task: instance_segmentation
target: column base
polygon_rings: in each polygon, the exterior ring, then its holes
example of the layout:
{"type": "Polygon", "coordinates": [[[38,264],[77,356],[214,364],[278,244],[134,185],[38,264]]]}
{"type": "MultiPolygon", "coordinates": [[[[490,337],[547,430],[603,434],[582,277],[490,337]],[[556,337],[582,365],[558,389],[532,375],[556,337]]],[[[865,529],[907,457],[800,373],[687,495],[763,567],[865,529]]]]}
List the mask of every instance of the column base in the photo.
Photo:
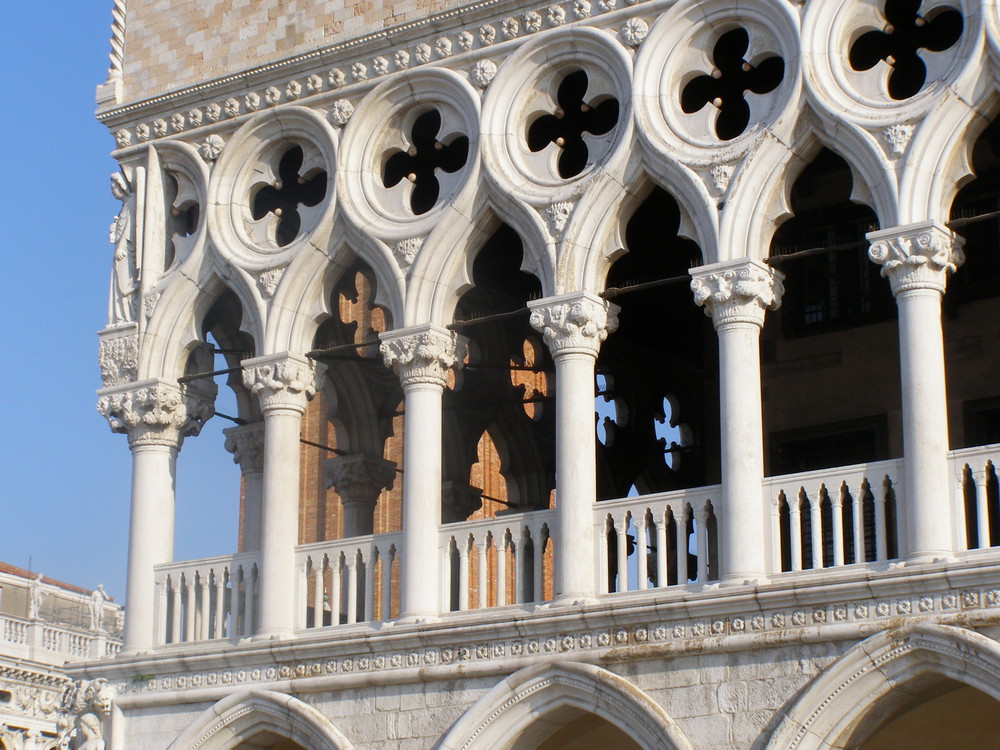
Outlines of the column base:
{"type": "Polygon", "coordinates": [[[756,586],[767,583],[769,579],[764,574],[757,574],[750,573],[746,574],[734,574],[726,577],[718,581],[706,582],[703,587],[723,587],[728,588],[740,586],[756,586]]]}
{"type": "Polygon", "coordinates": [[[948,563],[955,562],[957,559],[953,551],[942,550],[944,551],[938,551],[920,552],[909,555],[902,561],[905,566],[941,563],[948,563]]]}
{"type": "Polygon", "coordinates": [[[547,605],[553,608],[564,607],[572,607],[592,605],[596,604],[600,601],[597,596],[592,594],[570,594],[559,594],[547,605]]]}
{"type": "Polygon", "coordinates": [[[441,622],[441,617],[435,614],[411,613],[399,615],[393,622],[398,625],[421,624],[432,624],[441,622]]]}
{"type": "Polygon", "coordinates": [[[275,640],[288,640],[294,637],[294,631],[285,629],[273,629],[275,630],[260,631],[249,638],[253,642],[257,642],[275,640]]]}

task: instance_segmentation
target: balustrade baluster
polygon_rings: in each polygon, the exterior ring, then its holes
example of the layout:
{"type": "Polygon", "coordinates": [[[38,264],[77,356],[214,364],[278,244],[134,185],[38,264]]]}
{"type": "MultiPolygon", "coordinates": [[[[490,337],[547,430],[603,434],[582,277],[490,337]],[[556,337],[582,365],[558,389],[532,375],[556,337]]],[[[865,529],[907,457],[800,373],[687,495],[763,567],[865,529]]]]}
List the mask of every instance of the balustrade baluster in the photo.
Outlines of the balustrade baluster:
{"type": "Polygon", "coordinates": [[[313,574],[313,628],[323,627],[324,623],[324,556],[320,553],[318,561],[314,558],[310,558],[313,574]]]}
{"type": "Polygon", "coordinates": [[[392,563],[394,555],[391,544],[385,556],[380,556],[381,562],[381,595],[380,620],[387,621],[391,619],[391,579],[392,563]]]}
{"type": "Polygon", "coordinates": [[[226,569],[224,566],[217,574],[215,580],[215,596],[216,602],[215,607],[214,638],[218,639],[224,637],[225,612],[226,608],[225,604],[226,584],[226,569]]]}
{"type": "Polygon", "coordinates": [[[458,579],[458,611],[468,611],[469,591],[469,553],[467,540],[456,540],[456,547],[459,560],[458,579]]]}
{"type": "Polygon", "coordinates": [[[357,620],[358,571],[357,558],[357,551],[352,551],[347,560],[347,603],[346,607],[347,617],[347,624],[355,624],[357,620]]]}
{"type": "Polygon", "coordinates": [[[520,529],[516,544],[513,531],[511,535],[512,566],[514,581],[513,604],[523,604],[524,600],[524,588],[523,559],[525,555],[525,541],[524,530],[520,529]]]}
{"type": "Polygon", "coordinates": [[[675,517],[676,557],[676,567],[677,581],[678,585],[682,585],[686,584],[688,579],[687,560],[688,547],[687,538],[687,515],[688,509],[685,504],[681,509],[680,514],[675,517]]]}
{"type": "Polygon", "coordinates": [[[535,603],[544,601],[543,578],[543,566],[545,539],[541,525],[536,523],[532,529],[533,547],[533,554],[531,559],[532,565],[532,599],[535,603]]]}
{"type": "Polygon", "coordinates": [[[175,643],[182,642],[181,625],[182,604],[181,587],[183,586],[179,575],[176,581],[171,580],[172,586],[171,596],[172,598],[171,637],[170,642],[175,643]]]}
{"type": "Polygon", "coordinates": [[[617,581],[616,591],[621,592],[629,591],[628,570],[628,563],[627,565],[628,551],[627,529],[628,521],[628,513],[626,512],[621,522],[615,522],[615,528],[617,540],[616,549],[617,581]]]}
{"type": "Polygon", "coordinates": [[[704,503],[696,512],[697,536],[696,534],[697,546],[697,581],[703,584],[708,581],[708,531],[707,524],[709,513],[707,506],[704,503]]]}
{"type": "Polygon", "coordinates": [[[667,523],[665,513],[658,514],[655,520],[656,538],[656,571],[657,579],[656,583],[657,587],[666,587],[668,583],[667,561],[668,557],[667,536],[667,523]]]}
{"type": "Polygon", "coordinates": [[[496,606],[501,607],[507,605],[507,577],[506,528],[501,533],[499,541],[494,538],[495,567],[497,580],[496,583],[496,606]]]}
{"type": "Polygon", "coordinates": [[[812,569],[817,570],[824,568],[823,547],[822,507],[822,487],[818,487],[814,492],[807,494],[807,501],[810,507],[810,525],[812,569]]]}
{"type": "Polygon", "coordinates": [[[209,573],[203,572],[198,575],[197,581],[200,591],[200,640],[205,641],[209,640],[210,636],[210,631],[212,618],[210,616],[210,596],[211,590],[209,584],[209,573]]]}
{"type": "Polygon", "coordinates": [[[194,599],[194,577],[185,575],[184,580],[184,628],[182,641],[187,642],[195,640],[195,613],[196,609],[194,599]]]}
{"type": "Polygon", "coordinates": [[[791,496],[786,496],[789,508],[789,520],[791,555],[791,568],[794,572],[803,570],[802,550],[802,536],[801,519],[800,498],[798,492],[791,496]]]}
{"type": "Polygon", "coordinates": [[[872,490],[874,499],[875,517],[875,536],[876,546],[875,561],[883,561],[888,558],[887,549],[886,518],[886,497],[888,490],[884,477],[878,492],[872,490]]]}
{"type": "Polygon", "coordinates": [[[164,579],[156,584],[157,590],[157,596],[156,600],[157,608],[156,635],[156,642],[158,645],[167,643],[168,633],[167,603],[168,599],[168,585],[169,577],[165,577],[164,579]]]}
{"type": "Polygon", "coordinates": [[[852,511],[853,536],[854,540],[854,563],[861,563],[866,562],[865,545],[864,518],[864,502],[866,491],[865,486],[866,482],[863,478],[853,498],[852,511]]]}
{"type": "Polygon", "coordinates": [[[230,615],[229,636],[232,638],[239,638],[243,633],[241,625],[245,582],[243,566],[237,565],[230,570],[230,615]]]}
{"type": "Polygon", "coordinates": [[[334,559],[329,561],[331,573],[331,591],[330,595],[331,615],[331,625],[337,625],[341,624],[342,606],[342,566],[340,553],[336,553],[334,559]]]}
{"type": "Polygon", "coordinates": [[[845,562],[844,547],[843,506],[843,494],[845,490],[845,485],[841,484],[830,497],[831,506],[833,548],[833,566],[843,566],[845,562]]]}
{"type": "Polygon", "coordinates": [[[603,518],[595,527],[596,542],[596,546],[598,558],[597,563],[597,592],[600,594],[605,594],[609,592],[609,582],[608,584],[609,572],[608,568],[609,562],[608,541],[609,535],[607,518],[603,518]]]}
{"type": "Polygon", "coordinates": [[[977,519],[978,545],[981,550],[991,546],[988,499],[987,472],[984,466],[984,470],[972,471],[976,503],[977,519]]]}
{"type": "Polygon", "coordinates": [[[477,556],[477,608],[482,609],[486,608],[488,605],[487,549],[488,539],[475,545],[477,556]]]}
{"type": "Polygon", "coordinates": [[[646,517],[644,509],[641,514],[637,519],[633,518],[636,540],[637,570],[637,588],[645,591],[648,587],[648,571],[646,517]]]}
{"type": "Polygon", "coordinates": [[[367,557],[362,554],[361,561],[361,566],[359,566],[359,575],[364,574],[364,590],[363,621],[370,622],[374,620],[374,610],[375,580],[374,571],[375,549],[370,545],[367,557]]]}

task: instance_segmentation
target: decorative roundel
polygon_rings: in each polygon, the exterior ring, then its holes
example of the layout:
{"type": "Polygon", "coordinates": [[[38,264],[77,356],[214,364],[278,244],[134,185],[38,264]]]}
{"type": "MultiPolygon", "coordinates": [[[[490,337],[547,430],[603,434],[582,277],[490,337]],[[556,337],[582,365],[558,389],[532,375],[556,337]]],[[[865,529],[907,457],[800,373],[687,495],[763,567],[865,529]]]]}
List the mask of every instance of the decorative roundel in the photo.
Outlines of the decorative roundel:
{"type": "Polygon", "coordinates": [[[261,114],[234,135],[218,163],[210,186],[208,219],[213,240],[220,253],[243,267],[258,270],[283,263],[332,219],[334,203],[335,133],[321,115],[302,107],[289,107],[261,114]]]}
{"type": "Polygon", "coordinates": [[[609,162],[630,130],[631,58],[612,36],[596,29],[576,28],[553,33],[525,45],[505,62],[490,87],[483,107],[484,159],[491,169],[491,177],[510,191],[531,201],[557,199],[554,194],[573,190],[576,181],[590,175],[594,169],[609,162]]]}
{"type": "Polygon", "coordinates": [[[383,237],[411,237],[429,230],[439,218],[440,211],[452,202],[475,169],[479,126],[479,99],[473,88],[458,74],[444,69],[427,69],[397,77],[375,88],[360,104],[346,127],[341,152],[343,156],[339,182],[342,206],[355,220],[383,237]]]}
{"type": "Polygon", "coordinates": [[[797,28],[786,2],[752,2],[733,7],[732,2],[687,0],[664,14],[650,32],[636,63],[635,90],[637,117],[644,135],[662,150],[689,151],[747,148],[762,128],[776,128],[798,85],[797,28]]]}
{"type": "Polygon", "coordinates": [[[819,105],[831,109],[838,115],[848,114],[859,115],[887,123],[907,117],[928,106],[935,92],[942,86],[954,83],[970,59],[978,37],[979,9],[975,0],[851,0],[851,2],[818,4],[806,12],[803,28],[803,43],[819,105]]]}

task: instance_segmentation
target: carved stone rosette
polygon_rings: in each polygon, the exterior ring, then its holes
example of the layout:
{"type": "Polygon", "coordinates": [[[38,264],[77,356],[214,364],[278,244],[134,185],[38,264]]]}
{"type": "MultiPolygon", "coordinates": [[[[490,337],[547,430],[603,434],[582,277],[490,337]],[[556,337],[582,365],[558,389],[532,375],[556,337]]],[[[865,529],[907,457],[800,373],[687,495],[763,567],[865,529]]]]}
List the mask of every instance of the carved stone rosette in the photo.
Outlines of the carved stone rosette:
{"type": "Polygon", "coordinates": [[[345,502],[368,502],[374,504],[382,490],[391,488],[395,478],[396,463],[380,457],[362,453],[339,456],[326,460],[324,468],[327,487],[333,487],[345,502]]]}
{"type": "Polygon", "coordinates": [[[263,421],[251,424],[241,425],[223,430],[225,437],[225,449],[233,455],[233,461],[240,466],[241,472],[244,476],[250,474],[263,473],[264,441],[264,426],[263,421]]]}
{"type": "Polygon", "coordinates": [[[601,345],[610,333],[617,329],[619,307],[595,295],[585,292],[541,300],[528,304],[531,310],[530,323],[533,328],[541,333],[553,356],[573,352],[587,353],[596,357],[601,345]]]}
{"type": "Polygon", "coordinates": [[[906,291],[921,289],[929,289],[944,293],[948,274],[955,272],[965,259],[963,249],[964,239],[935,222],[924,222],[872,232],[866,235],[870,243],[869,258],[881,266],[881,275],[889,279],[894,296],[906,291]]]}
{"type": "Polygon", "coordinates": [[[103,389],[99,393],[97,409],[108,421],[113,432],[127,434],[131,447],[142,445],[161,445],[171,447],[179,447],[184,437],[198,434],[204,424],[214,413],[214,392],[183,386],[160,380],[149,380],[127,386],[103,389]]]}
{"type": "Polygon", "coordinates": [[[243,383],[259,400],[263,411],[275,409],[289,409],[304,413],[307,403],[321,386],[325,367],[302,356],[287,354],[271,355],[244,360],[243,365],[243,383]]]}
{"type": "Polygon", "coordinates": [[[427,326],[418,330],[412,329],[391,332],[381,335],[380,351],[387,367],[391,368],[400,378],[404,388],[412,385],[423,384],[437,385],[443,388],[446,384],[448,371],[453,367],[461,365],[466,348],[465,340],[454,332],[434,326],[427,326]]]}
{"type": "Polygon", "coordinates": [[[689,271],[692,278],[690,285],[696,304],[704,307],[706,315],[712,318],[715,328],[734,323],[748,323],[761,327],[764,321],[765,311],[778,309],[784,290],[782,273],[769,267],[760,261],[747,258],[703,266],[689,271]]]}

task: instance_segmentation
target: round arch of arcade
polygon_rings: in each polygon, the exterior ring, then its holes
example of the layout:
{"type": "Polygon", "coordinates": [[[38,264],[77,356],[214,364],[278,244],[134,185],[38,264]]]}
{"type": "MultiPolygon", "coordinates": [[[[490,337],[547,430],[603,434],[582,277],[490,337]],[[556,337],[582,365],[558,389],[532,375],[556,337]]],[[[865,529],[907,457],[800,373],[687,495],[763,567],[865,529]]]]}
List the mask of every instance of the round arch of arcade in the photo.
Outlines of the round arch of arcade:
{"type": "Polygon", "coordinates": [[[204,712],[169,746],[168,750],[233,750],[262,732],[271,732],[312,750],[353,750],[353,744],[317,710],[294,697],[264,690],[249,690],[235,693],[213,705],[204,712]]]}
{"type": "Polygon", "coordinates": [[[919,677],[932,675],[950,679],[974,688],[1000,701],[1000,643],[973,631],[955,626],[921,624],[905,631],[883,631],[858,644],[814,680],[785,710],[764,750],[819,750],[848,746],[854,735],[876,705],[890,697],[890,692],[919,677]]]}
{"type": "Polygon", "coordinates": [[[574,709],[595,715],[627,734],[643,750],[692,750],[692,745],[670,716],[652,699],[627,680],[597,666],[572,662],[551,665],[545,664],[525,668],[511,675],[481,698],[461,717],[435,746],[436,750],[492,750],[511,747],[521,734],[559,709],[574,709]]]}

